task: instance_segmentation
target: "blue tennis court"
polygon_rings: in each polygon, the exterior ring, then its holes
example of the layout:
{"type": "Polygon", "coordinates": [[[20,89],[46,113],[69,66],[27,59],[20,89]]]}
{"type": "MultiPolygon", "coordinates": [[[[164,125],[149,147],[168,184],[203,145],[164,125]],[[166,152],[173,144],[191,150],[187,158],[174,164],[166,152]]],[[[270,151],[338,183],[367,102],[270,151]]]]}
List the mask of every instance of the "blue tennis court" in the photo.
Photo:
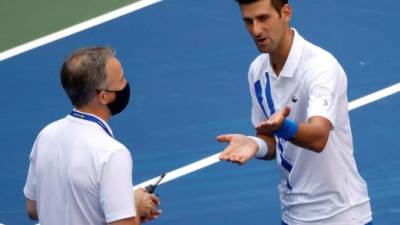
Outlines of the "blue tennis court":
{"type": "MultiPolygon", "coordinates": [[[[107,45],[115,48],[130,82],[133,96],[127,109],[121,114],[112,119],[111,123],[115,136],[131,150],[134,160],[134,183],[138,183],[212,155],[222,150],[225,146],[216,142],[215,137],[222,133],[253,133],[250,117],[251,106],[247,80],[248,65],[259,54],[243,24],[237,4],[233,1],[165,0],[106,23],[18,55],[0,62],[0,72],[2,76],[0,101],[2,105],[0,133],[0,224],[9,225],[34,224],[26,215],[22,189],[27,175],[29,154],[37,133],[48,123],[69,114],[71,107],[61,87],[59,79],[59,69],[64,57],[76,48],[88,46],[107,45]]],[[[347,73],[349,85],[348,93],[350,101],[399,83],[400,64],[396,55],[399,48],[400,32],[398,28],[400,2],[385,0],[379,2],[367,1],[322,0],[318,1],[305,0],[291,2],[294,9],[293,26],[308,40],[330,51],[341,63],[347,73]]],[[[161,225],[221,225],[280,224],[280,207],[277,187],[279,176],[275,161],[269,162],[253,160],[244,167],[221,162],[162,185],[157,190],[161,199],[162,217],[148,224],[161,225]]],[[[368,184],[373,210],[374,224],[385,225],[400,224],[400,149],[398,128],[400,124],[400,96],[398,91],[394,94],[350,111],[356,157],[359,171],[368,184]]]]}

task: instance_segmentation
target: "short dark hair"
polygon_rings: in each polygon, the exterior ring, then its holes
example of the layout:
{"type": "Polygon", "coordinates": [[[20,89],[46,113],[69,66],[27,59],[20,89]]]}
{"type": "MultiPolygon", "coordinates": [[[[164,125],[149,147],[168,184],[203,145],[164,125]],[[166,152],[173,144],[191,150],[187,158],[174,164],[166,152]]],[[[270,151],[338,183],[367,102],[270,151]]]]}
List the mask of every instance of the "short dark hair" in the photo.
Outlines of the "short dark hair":
{"type": "MultiPolygon", "coordinates": [[[[280,11],[285,4],[288,4],[288,0],[270,0],[273,7],[279,14],[280,15],[281,15],[280,11]]],[[[240,4],[248,4],[259,1],[260,0],[237,0],[235,1],[239,3],[240,4]]]]}
{"type": "Polygon", "coordinates": [[[94,47],[92,48],[82,48],[77,50],[67,57],[62,65],[60,74],[61,78],[61,83],[71,102],[76,107],[81,107],[87,104],[95,97],[97,89],[99,89],[106,85],[107,81],[106,67],[106,63],[109,58],[114,56],[115,50],[108,47],[94,47]]]}

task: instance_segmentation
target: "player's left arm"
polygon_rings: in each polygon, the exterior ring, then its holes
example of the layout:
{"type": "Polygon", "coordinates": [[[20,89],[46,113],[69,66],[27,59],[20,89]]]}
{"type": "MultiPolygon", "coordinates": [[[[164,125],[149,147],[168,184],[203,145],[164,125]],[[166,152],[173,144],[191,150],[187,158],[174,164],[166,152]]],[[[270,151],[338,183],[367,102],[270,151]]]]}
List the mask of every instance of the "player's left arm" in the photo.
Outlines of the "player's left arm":
{"type": "Polygon", "coordinates": [[[256,126],[257,132],[262,133],[268,133],[277,136],[305,149],[319,153],[323,151],[328,141],[330,132],[334,129],[337,115],[340,110],[345,110],[344,107],[347,103],[346,91],[347,89],[347,80],[344,72],[338,63],[332,61],[332,63],[326,66],[317,68],[310,76],[309,84],[307,86],[308,98],[308,105],[306,111],[308,120],[304,121],[296,121],[288,118],[290,111],[290,107],[285,107],[273,115],[267,120],[260,123],[256,126]]]}
{"type": "Polygon", "coordinates": [[[293,138],[288,141],[296,145],[315,152],[319,153],[323,151],[328,141],[329,133],[331,129],[331,124],[329,120],[323,117],[319,116],[314,116],[309,119],[307,123],[298,123],[298,130],[293,138]]]}
{"type": "Polygon", "coordinates": [[[328,140],[330,129],[331,131],[331,122],[327,119],[321,116],[314,116],[310,118],[306,123],[300,123],[292,124],[296,122],[287,120],[286,118],[290,113],[290,107],[285,107],[284,109],[276,113],[269,119],[260,123],[256,128],[257,132],[261,134],[264,133],[269,134],[273,134],[277,136],[286,135],[276,132],[283,129],[284,132],[293,133],[286,137],[288,138],[282,137],[285,139],[296,145],[315,152],[319,153],[323,151],[328,140]],[[291,126],[296,126],[296,128],[290,127],[291,126]],[[285,124],[287,123],[293,123],[291,124],[285,124]],[[295,129],[297,130],[290,130],[295,129]]]}

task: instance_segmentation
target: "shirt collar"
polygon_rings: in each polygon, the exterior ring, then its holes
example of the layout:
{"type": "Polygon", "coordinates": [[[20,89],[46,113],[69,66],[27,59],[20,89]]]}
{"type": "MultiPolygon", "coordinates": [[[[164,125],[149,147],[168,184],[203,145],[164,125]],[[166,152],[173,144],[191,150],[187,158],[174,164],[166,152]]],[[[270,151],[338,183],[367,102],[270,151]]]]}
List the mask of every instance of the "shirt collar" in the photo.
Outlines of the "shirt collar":
{"type": "MultiPolygon", "coordinates": [[[[73,111],[80,112],[78,113],[86,114],[92,116],[96,118],[100,121],[105,125],[107,129],[111,134],[113,137],[113,132],[111,128],[108,123],[101,118],[94,114],[89,113],[80,111],[75,108],[73,108],[73,111]]],[[[75,118],[73,116],[67,115],[70,116],[71,118],[75,118]]]]}
{"type": "Polygon", "coordinates": [[[293,30],[294,34],[293,42],[289,51],[289,54],[287,58],[283,68],[279,75],[279,77],[284,77],[291,78],[293,77],[298,66],[300,61],[302,48],[303,46],[304,40],[297,31],[296,29],[292,28],[291,29],[293,30]]]}

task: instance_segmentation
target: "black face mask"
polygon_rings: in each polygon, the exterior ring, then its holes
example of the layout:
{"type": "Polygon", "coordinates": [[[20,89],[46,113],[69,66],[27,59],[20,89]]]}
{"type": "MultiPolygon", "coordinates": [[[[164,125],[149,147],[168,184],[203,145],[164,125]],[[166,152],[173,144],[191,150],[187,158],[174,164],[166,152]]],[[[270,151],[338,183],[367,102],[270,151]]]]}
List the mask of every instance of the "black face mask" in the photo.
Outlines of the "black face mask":
{"type": "Polygon", "coordinates": [[[115,115],[119,113],[125,109],[128,104],[130,96],[130,90],[129,83],[127,83],[125,87],[122,90],[118,91],[113,91],[116,95],[115,100],[107,105],[110,111],[111,111],[111,115],[115,115]]]}

